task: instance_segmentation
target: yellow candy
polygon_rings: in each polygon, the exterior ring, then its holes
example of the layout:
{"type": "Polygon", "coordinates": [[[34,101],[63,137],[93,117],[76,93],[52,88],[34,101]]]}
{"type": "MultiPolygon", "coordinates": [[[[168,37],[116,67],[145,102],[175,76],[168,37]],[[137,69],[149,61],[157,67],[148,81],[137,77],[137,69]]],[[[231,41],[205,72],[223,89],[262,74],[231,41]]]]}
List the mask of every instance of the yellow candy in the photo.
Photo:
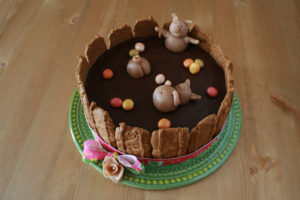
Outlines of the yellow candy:
{"type": "Polygon", "coordinates": [[[127,99],[123,101],[122,106],[124,110],[128,111],[133,109],[134,108],[134,104],[133,100],[129,99],[127,99]]]}
{"type": "Polygon", "coordinates": [[[131,49],[129,52],[129,54],[132,58],[133,57],[137,55],[139,55],[139,51],[135,49],[131,49]]]}
{"type": "Polygon", "coordinates": [[[204,65],[204,62],[200,59],[195,59],[195,63],[198,63],[200,66],[201,69],[204,65]]]}
{"type": "Polygon", "coordinates": [[[199,64],[194,62],[194,63],[191,64],[189,69],[190,73],[195,74],[197,74],[200,70],[200,65],[199,64]]]}

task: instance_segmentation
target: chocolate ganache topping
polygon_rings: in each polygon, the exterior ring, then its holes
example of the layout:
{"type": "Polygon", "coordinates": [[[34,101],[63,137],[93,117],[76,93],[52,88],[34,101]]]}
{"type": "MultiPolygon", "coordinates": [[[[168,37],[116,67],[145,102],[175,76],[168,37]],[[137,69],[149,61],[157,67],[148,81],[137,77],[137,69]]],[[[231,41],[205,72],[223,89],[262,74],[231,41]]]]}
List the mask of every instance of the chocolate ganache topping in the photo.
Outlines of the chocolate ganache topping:
{"type": "Polygon", "coordinates": [[[150,131],[156,130],[158,121],[162,118],[166,118],[170,120],[173,127],[187,127],[191,129],[196,126],[199,121],[211,114],[217,114],[220,105],[226,94],[226,90],[225,79],[223,70],[208,53],[196,45],[189,44],[186,50],[180,53],[175,53],[168,51],[165,47],[163,38],[150,37],[148,38],[134,38],[119,44],[103,53],[89,71],[85,85],[88,98],[90,102],[95,101],[97,105],[101,107],[108,112],[115,124],[123,122],[129,125],[144,128],[150,131]],[[157,110],[153,104],[153,100],[152,96],[153,92],[158,85],[154,82],[157,74],[164,74],[166,79],[171,81],[173,87],[178,84],[183,82],[188,78],[191,83],[191,88],[193,92],[201,96],[201,100],[197,101],[189,101],[188,103],[178,106],[178,108],[172,112],[164,113],[157,110]],[[140,52],[140,55],[148,60],[151,66],[151,73],[139,79],[134,79],[129,76],[127,72],[127,66],[128,62],[131,58],[128,53],[133,48],[137,42],[142,42],[146,47],[144,52],[140,52]],[[129,111],[125,111],[119,108],[115,108],[110,105],[110,98],[119,97],[123,99],[131,98],[135,104],[134,110],[129,111]],[[183,67],[183,62],[186,58],[190,58],[194,60],[199,58],[203,61],[205,65],[198,74],[194,75],[190,73],[187,69],[183,67]],[[219,92],[216,98],[209,97],[206,93],[206,89],[211,86],[215,87],[219,92]],[[102,77],[102,71],[109,67],[114,73],[113,78],[108,80],[102,77]]]}

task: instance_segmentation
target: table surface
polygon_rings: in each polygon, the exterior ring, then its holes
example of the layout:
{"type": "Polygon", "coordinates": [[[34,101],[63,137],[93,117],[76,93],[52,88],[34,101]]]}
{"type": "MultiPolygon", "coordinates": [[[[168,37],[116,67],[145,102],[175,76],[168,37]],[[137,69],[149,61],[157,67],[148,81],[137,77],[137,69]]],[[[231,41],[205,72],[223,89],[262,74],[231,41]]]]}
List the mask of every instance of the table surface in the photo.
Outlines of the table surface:
{"type": "Polygon", "coordinates": [[[154,199],[252,199],[300,199],[300,127],[299,120],[300,94],[299,90],[300,78],[300,34],[299,1],[290,0],[258,1],[247,0],[217,1],[123,1],[71,0],[67,1],[55,0],[1,0],[0,5],[0,93],[0,199],[154,199]],[[111,29],[126,24],[133,25],[136,19],[147,18],[150,14],[161,24],[170,20],[172,12],[176,12],[182,19],[190,19],[211,35],[216,43],[222,46],[227,56],[232,60],[234,67],[235,88],[241,102],[243,113],[243,125],[240,140],[232,155],[224,165],[212,175],[194,184],[176,189],[161,191],[150,191],[132,188],[121,184],[114,184],[89,165],[84,163],[74,144],[69,130],[68,111],[71,97],[76,87],[74,72],[78,61],[78,56],[83,54],[85,45],[97,34],[107,36],[111,29]]]}

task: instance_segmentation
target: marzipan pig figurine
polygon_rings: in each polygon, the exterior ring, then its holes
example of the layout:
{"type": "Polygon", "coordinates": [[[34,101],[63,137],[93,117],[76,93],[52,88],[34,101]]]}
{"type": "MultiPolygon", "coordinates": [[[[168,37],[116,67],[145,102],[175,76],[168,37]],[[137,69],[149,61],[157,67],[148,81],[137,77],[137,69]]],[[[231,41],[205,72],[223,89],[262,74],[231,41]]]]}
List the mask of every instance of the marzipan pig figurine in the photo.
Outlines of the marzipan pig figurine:
{"type": "Polygon", "coordinates": [[[127,67],[127,71],[130,76],[135,79],[137,79],[141,78],[145,75],[149,75],[151,71],[151,67],[150,64],[147,59],[144,58],[139,56],[135,56],[128,62],[127,67]]]}
{"type": "Polygon", "coordinates": [[[154,105],[159,111],[164,112],[170,112],[175,110],[180,104],[184,104],[188,102],[190,101],[188,100],[200,100],[201,98],[202,97],[194,93],[192,93],[190,86],[190,80],[188,79],[183,83],[181,83],[173,87],[170,85],[163,85],[159,86],[154,90],[153,95],[153,101],[154,105]]]}
{"type": "Polygon", "coordinates": [[[188,32],[188,27],[192,22],[188,20],[183,21],[178,19],[177,15],[173,13],[172,16],[173,19],[169,27],[169,31],[166,30],[157,26],[155,27],[155,31],[160,32],[165,38],[165,45],[167,49],[173,52],[178,53],[184,51],[187,47],[189,43],[195,44],[199,44],[199,40],[187,36],[188,32]]]}

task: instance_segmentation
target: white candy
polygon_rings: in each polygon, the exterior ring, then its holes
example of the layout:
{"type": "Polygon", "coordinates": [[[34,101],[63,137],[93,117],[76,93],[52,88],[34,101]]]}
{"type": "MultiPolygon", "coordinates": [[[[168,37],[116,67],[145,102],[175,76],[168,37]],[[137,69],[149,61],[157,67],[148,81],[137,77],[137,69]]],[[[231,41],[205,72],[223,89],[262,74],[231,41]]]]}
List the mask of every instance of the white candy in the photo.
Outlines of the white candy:
{"type": "Polygon", "coordinates": [[[139,52],[143,52],[145,49],[145,47],[143,43],[138,42],[138,43],[135,44],[135,49],[139,51],[139,52]]]}
{"type": "Polygon", "coordinates": [[[165,76],[162,74],[158,74],[155,78],[155,82],[158,84],[162,84],[165,80],[165,76]]]}
{"type": "Polygon", "coordinates": [[[168,79],[165,83],[165,85],[170,85],[171,87],[171,81],[169,80],[168,79]]]}

